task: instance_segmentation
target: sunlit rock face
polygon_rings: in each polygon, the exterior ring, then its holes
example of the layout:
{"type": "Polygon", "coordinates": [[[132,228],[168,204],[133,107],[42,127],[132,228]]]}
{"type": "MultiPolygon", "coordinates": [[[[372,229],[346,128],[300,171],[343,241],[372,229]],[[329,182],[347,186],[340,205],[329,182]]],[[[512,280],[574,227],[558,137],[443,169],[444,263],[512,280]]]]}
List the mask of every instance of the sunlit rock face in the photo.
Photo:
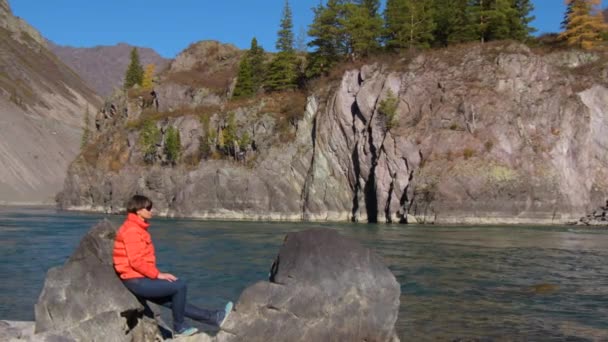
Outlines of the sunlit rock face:
{"type": "MultiPolygon", "coordinates": [[[[204,123],[194,114],[170,115],[155,123],[161,134],[157,146],[157,160],[151,165],[142,164],[141,129],[122,127],[141,119],[142,103],[119,99],[112,100],[117,115],[99,114],[98,137],[109,149],[79,156],[71,168],[58,203],[64,208],[120,211],[125,199],[136,191],[152,197],[163,215],[209,218],[283,220],[316,220],[374,222],[561,223],[576,220],[605,200],[608,193],[608,152],[606,148],[608,71],[597,54],[577,52],[540,53],[516,43],[475,44],[423,53],[414,58],[374,63],[347,70],[339,79],[319,82],[299,108],[298,120],[286,125],[277,114],[283,105],[268,106],[262,99],[222,109],[228,93],[192,96],[196,104],[206,103],[211,117],[204,123]],[[233,113],[238,137],[246,132],[255,143],[246,148],[245,163],[232,158],[193,159],[210,132],[224,131],[229,113],[233,113]],[[196,162],[170,165],[162,158],[164,135],[170,125],[181,131],[183,159],[196,162]]],[[[190,57],[174,65],[181,73],[194,63],[190,57]]],[[[158,93],[160,108],[167,96],[158,93]]],[[[182,98],[185,107],[193,104],[182,98]]]]}

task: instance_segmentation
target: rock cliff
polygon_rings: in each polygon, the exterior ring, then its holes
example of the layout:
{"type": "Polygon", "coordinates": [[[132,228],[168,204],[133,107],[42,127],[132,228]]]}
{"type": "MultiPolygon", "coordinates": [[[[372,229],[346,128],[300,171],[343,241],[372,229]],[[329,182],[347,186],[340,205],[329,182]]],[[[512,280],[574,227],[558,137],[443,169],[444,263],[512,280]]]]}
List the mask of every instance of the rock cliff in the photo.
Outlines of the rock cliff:
{"type": "Polygon", "coordinates": [[[0,203],[52,203],[53,198],[63,183],[68,165],[78,153],[87,107],[94,114],[101,101],[80,79],[76,74],[62,63],[47,49],[46,42],[38,32],[21,19],[13,16],[7,1],[3,0],[0,4],[0,137],[0,199],[0,203]]]}
{"type": "MultiPolygon", "coordinates": [[[[349,67],[339,79],[323,79],[305,101],[295,101],[292,95],[258,98],[251,101],[226,101],[231,89],[227,85],[211,99],[205,96],[188,110],[175,110],[176,105],[150,112],[141,96],[137,99],[115,98],[108,103],[109,109],[98,115],[97,143],[105,149],[90,148],[73,163],[58,202],[62,208],[120,211],[126,198],[136,192],[151,196],[164,215],[235,219],[344,220],[378,222],[559,223],[578,219],[608,195],[608,128],[608,71],[605,55],[568,51],[546,52],[509,42],[480,45],[474,44],[423,53],[413,57],[349,67]],[[163,155],[170,125],[178,129],[182,138],[180,163],[168,162],[163,155]],[[152,150],[142,148],[142,122],[148,120],[159,132],[152,150]],[[232,130],[229,146],[218,135],[224,136],[232,130]]],[[[174,101],[166,93],[157,92],[158,103],[174,101]]],[[[181,73],[191,69],[194,61],[179,63],[181,73]]],[[[204,93],[205,85],[192,86],[194,92],[204,93]]]]}

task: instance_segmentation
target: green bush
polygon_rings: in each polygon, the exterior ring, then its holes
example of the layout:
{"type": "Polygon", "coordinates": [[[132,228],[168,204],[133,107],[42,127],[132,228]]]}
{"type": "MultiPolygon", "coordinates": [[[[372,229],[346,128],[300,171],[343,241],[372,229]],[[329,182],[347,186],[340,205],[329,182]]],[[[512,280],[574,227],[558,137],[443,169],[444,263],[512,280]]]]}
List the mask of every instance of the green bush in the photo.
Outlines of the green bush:
{"type": "Polygon", "coordinates": [[[181,153],[181,142],[179,130],[171,126],[167,130],[165,140],[164,152],[167,159],[171,164],[175,165],[179,158],[181,153]]]}
{"type": "Polygon", "coordinates": [[[387,131],[395,127],[397,123],[396,120],[396,113],[398,105],[398,99],[393,93],[389,88],[389,90],[386,98],[380,102],[379,109],[380,114],[384,115],[385,121],[385,126],[387,131]]]}
{"type": "Polygon", "coordinates": [[[156,147],[161,137],[161,133],[157,126],[155,122],[151,120],[146,120],[143,124],[141,130],[139,138],[139,143],[141,148],[144,155],[144,161],[148,163],[153,163],[156,155],[156,147]]]}
{"type": "Polygon", "coordinates": [[[465,160],[466,160],[474,156],[475,152],[473,149],[469,148],[465,148],[463,151],[463,156],[465,160]]]}

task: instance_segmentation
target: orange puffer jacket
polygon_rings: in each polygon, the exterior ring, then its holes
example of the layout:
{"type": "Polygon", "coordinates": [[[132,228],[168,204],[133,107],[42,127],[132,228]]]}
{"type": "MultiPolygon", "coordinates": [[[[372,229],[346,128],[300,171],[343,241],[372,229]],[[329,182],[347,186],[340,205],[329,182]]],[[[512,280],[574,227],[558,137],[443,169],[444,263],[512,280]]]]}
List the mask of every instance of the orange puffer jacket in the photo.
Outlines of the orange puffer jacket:
{"type": "Polygon", "coordinates": [[[114,267],[121,279],[128,279],[145,277],[155,279],[157,278],[159,271],[156,266],[156,260],[154,247],[148,230],[149,224],[135,214],[129,213],[127,218],[118,231],[115,240],[113,254],[114,267]]]}

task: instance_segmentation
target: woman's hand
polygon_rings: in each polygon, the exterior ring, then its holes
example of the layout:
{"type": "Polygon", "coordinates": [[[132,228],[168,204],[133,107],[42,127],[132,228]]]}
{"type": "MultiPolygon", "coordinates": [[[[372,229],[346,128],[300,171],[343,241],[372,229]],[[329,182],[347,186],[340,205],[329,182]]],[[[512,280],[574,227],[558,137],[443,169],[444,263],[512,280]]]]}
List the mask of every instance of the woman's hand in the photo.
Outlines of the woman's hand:
{"type": "Polygon", "coordinates": [[[173,275],[169,273],[159,273],[157,277],[157,279],[166,280],[170,282],[173,282],[177,280],[178,278],[173,275]]]}

